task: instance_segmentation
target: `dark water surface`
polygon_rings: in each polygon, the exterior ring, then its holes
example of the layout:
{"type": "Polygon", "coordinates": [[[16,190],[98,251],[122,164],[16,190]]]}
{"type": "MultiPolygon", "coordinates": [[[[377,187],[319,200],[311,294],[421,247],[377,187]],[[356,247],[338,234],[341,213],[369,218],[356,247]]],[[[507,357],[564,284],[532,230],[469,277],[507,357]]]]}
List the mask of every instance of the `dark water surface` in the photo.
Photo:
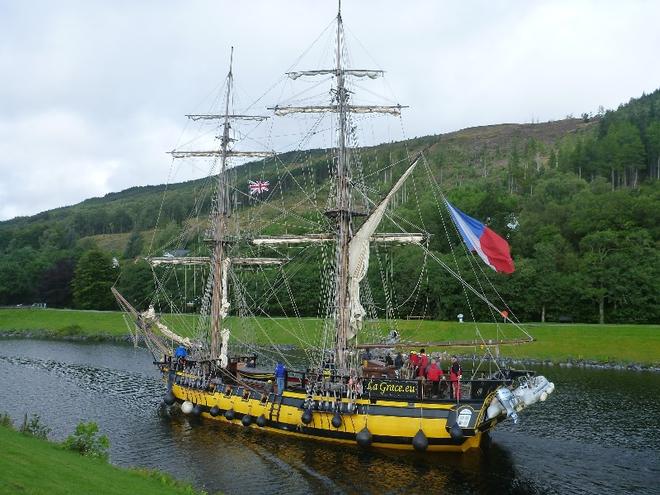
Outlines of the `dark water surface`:
{"type": "Polygon", "coordinates": [[[211,492],[221,490],[226,494],[389,493],[422,494],[505,493],[660,493],[660,373],[545,368],[542,372],[556,383],[556,390],[545,403],[532,406],[517,425],[506,422],[495,429],[491,449],[462,455],[374,452],[285,438],[277,435],[207,422],[196,424],[184,418],[170,418],[159,415],[159,405],[165,389],[147,351],[113,344],[87,344],[26,340],[0,340],[0,412],[7,411],[18,424],[24,413],[37,413],[53,430],[51,437],[62,440],[81,421],[96,421],[111,440],[111,461],[117,465],[159,468],[211,492]]]}

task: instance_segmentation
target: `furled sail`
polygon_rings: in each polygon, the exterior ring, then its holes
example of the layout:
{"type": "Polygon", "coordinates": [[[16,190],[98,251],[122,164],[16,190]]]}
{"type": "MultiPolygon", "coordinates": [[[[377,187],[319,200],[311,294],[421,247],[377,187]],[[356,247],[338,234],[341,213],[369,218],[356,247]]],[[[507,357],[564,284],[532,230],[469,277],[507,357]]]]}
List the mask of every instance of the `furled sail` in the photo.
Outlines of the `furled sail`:
{"type": "MultiPolygon", "coordinates": [[[[365,77],[369,77],[371,80],[383,76],[384,71],[380,70],[349,69],[348,69],[339,70],[339,71],[343,76],[365,77]]],[[[287,75],[294,80],[302,76],[332,75],[338,74],[337,68],[333,69],[312,70],[288,72],[287,75]]]]}
{"type": "Polygon", "coordinates": [[[188,338],[182,337],[171,330],[161,322],[156,314],[153,306],[150,306],[148,310],[141,313],[140,315],[145,323],[150,324],[155,324],[161,333],[166,337],[177,343],[185,346],[189,348],[195,347],[195,344],[188,338]]]}
{"type": "Polygon", "coordinates": [[[353,338],[362,327],[365,311],[360,302],[360,296],[359,285],[366,275],[369,264],[369,253],[370,239],[380,223],[384,215],[389,202],[415,168],[420,158],[418,155],[412,163],[385,197],[377,206],[354,235],[348,246],[349,256],[349,277],[348,286],[350,305],[350,325],[348,339],[353,338]]]}
{"type": "Polygon", "coordinates": [[[228,316],[230,305],[228,298],[228,277],[229,267],[231,263],[231,258],[225,258],[222,262],[222,279],[221,286],[222,290],[221,295],[221,301],[220,314],[222,318],[226,318],[228,316]]]}
{"type": "MultiPolygon", "coordinates": [[[[340,113],[340,105],[318,105],[316,106],[283,106],[269,107],[268,109],[274,111],[275,115],[280,116],[284,116],[295,113],[340,113]]],[[[344,108],[347,112],[359,114],[382,113],[399,116],[402,108],[407,108],[406,106],[398,105],[382,106],[384,105],[345,105],[344,108]]]]}
{"type": "MultiPolygon", "coordinates": [[[[277,245],[300,244],[336,242],[335,236],[331,234],[308,234],[306,235],[281,235],[276,237],[266,236],[261,236],[253,238],[250,242],[254,245],[277,245]]],[[[420,243],[426,239],[426,235],[422,233],[383,233],[371,235],[370,242],[381,243],[397,243],[401,244],[420,243]]],[[[279,260],[275,258],[274,261],[279,260]]]]}
{"type": "Polygon", "coordinates": [[[221,352],[219,358],[221,367],[224,369],[227,368],[229,361],[228,354],[228,342],[230,335],[230,331],[226,328],[221,331],[221,352]]]}
{"type": "Polygon", "coordinates": [[[207,265],[211,262],[209,257],[195,257],[185,256],[181,257],[171,256],[164,256],[162,257],[151,257],[145,258],[152,266],[156,267],[162,265],[168,264],[175,265],[207,265]]]}
{"type": "Polygon", "coordinates": [[[271,152],[253,151],[244,151],[224,150],[219,150],[188,151],[177,151],[175,150],[168,153],[174,158],[208,157],[227,157],[250,158],[265,158],[274,157],[275,153],[271,152]]]}
{"type": "Polygon", "coordinates": [[[261,121],[265,120],[269,118],[268,116],[248,115],[224,114],[187,114],[186,117],[193,121],[206,120],[222,120],[226,119],[231,120],[246,120],[261,121]]]}

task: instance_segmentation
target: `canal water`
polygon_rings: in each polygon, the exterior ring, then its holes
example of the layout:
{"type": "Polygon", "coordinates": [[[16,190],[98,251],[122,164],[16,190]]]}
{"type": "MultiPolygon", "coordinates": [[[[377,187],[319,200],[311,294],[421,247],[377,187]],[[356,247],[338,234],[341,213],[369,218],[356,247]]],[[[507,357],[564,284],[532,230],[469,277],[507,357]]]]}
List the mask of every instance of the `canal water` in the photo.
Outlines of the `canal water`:
{"type": "Polygon", "coordinates": [[[530,407],[517,426],[507,421],[496,428],[490,449],[461,455],[362,451],[358,449],[290,439],[250,430],[158,414],[165,388],[146,350],[121,345],[72,343],[29,340],[0,340],[0,412],[8,412],[18,424],[25,413],[37,413],[52,430],[51,439],[62,440],[82,421],[95,421],[111,440],[110,462],[122,466],[137,466],[160,469],[212,493],[243,494],[374,493],[378,494],[493,493],[543,494],[548,493],[660,493],[660,373],[548,368],[542,370],[557,386],[547,402],[530,407]]]}

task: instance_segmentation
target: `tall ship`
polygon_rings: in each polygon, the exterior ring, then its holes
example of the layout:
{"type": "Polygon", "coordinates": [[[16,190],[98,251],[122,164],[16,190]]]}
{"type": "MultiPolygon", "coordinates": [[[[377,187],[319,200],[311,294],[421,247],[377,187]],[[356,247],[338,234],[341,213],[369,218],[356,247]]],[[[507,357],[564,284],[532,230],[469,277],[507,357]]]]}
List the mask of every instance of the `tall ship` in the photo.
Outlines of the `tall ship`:
{"type": "Polygon", "coordinates": [[[331,40],[333,66],[312,70],[294,68],[286,73],[287,85],[303,84],[293,97],[268,107],[268,116],[235,111],[233,61],[226,78],[219,110],[186,116],[213,138],[204,149],[192,149],[189,143],[172,151],[173,160],[190,159],[211,165],[207,224],[191,216],[167,252],[152,252],[148,258],[157,288],[151,301],[130,301],[114,286],[113,294],[134,325],[136,335],[150,350],[166,384],[163,407],[235,428],[250,428],[311,441],[333,442],[363,448],[463,452],[480,447],[496,424],[508,419],[517,422],[520,411],[546,399],[555,386],[544,377],[506,367],[500,358],[500,346],[525,344],[533,339],[498,295],[489,279],[488,270],[511,272],[514,268],[505,241],[480,222],[460,211],[445,198],[423,142],[402,146],[396,156],[361,146],[357,138],[360,126],[379,116],[399,119],[405,106],[358,101],[362,85],[383,77],[383,71],[351,67],[340,4],[335,20],[324,32],[331,40]],[[454,280],[465,299],[466,316],[459,315],[461,334],[453,339],[422,339],[406,334],[415,324],[432,330],[435,323],[427,320],[430,264],[447,274],[441,281],[454,280]],[[450,258],[442,255],[425,227],[424,212],[403,215],[397,206],[414,204],[421,182],[437,208],[432,214],[446,234],[450,258]],[[285,120],[284,130],[297,130],[299,138],[294,151],[276,152],[272,140],[251,139],[252,133],[241,126],[271,127],[276,119],[285,120]],[[393,274],[391,261],[398,251],[411,260],[409,272],[393,274]],[[409,294],[393,294],[401,276],[416,281],[409,294]],[[404,319],[396,310],[414,298],[415,318],[404,319]],[[332,146],[312,148],[314,137],[326,134],[332,146]],[[306,131],[290,122],[302,114],[306,131]],[[482,314],[493,315],[491,324],[478,322],[482,314]],[[167,290],[183,292],[180,304],[167,290]],[[451,266],[451,256],[468,260],[451,266]],[[461,362],[453,354],[474,356],[461,362]],[[244,150],[244,144],[258,145],[255,150],[244,150]],[[484,278],[475,283],[467,275],[484,278]],[[315,307],[316,318],[307,317],[315,307]]]}

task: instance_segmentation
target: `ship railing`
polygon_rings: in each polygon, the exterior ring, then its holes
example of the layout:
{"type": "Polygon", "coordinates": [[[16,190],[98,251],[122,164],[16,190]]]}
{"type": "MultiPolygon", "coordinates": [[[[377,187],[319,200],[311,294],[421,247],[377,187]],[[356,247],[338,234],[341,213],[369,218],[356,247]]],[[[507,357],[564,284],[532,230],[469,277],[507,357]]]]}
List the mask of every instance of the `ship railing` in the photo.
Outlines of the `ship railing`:
{"type": "MultiPolygon", "coordinates": [[[[306,392],[308,384],[315,384],[315,392],[336,394],[342,397],[346,397],[348,390],[348,383],[351,377],[332,373],[306,370],[308,371],[288,371],[287,389],[306,392]]],[[[493,378],[483,376],[460,380],[461,394],[461,401],[476,401],[483,400],[500,386],[512,386],[514,379],[510,377],[493,378]]],[[[428,380],[403,380],[408,382],[414,381],[417,385],[417,394],[416,400],[427,401],[442,401],[452,400],[451,391],[452,382],[447,374],[439,381],[436,395],[432,382],[428,380]]],[[[368,397],[373,399],[382,398],[396,398],[374,393],[370,394],[364,392],[364,385],[366,381],[371,379],[396,382],[402,380],[385,376],[381,377],[361,378],[362,391],[362,397],[368,397]]]]}
{"type": "MultiPolygon", "coordinates": [[[[409,380],[387,377],[388,376],[363,378],[357,381],[358,385],[351,388],[353,395],[357,389],[361,391],[360,396],[374,401],[380,399],[398,399],[428,402],[445,402],[452,399],[452,383],[448,374],[443,377],[435,388],[432,381],[424,379],[409,380]],[[389,396],[384,394],[365,392],[367,380],[376,380],[384,382],[400,382],[415,383],[417,393],[404,397],[389,396]]],[[[268,378],[251,380],[245,376],[238,380],[229,373],[216,377],[207,367],[211,361],[166,360],[162,362],[155,362],[163,371],[170,370],[179,372],[177,380],[193,388],[212,389],[228,385],[235,386],[241,383],[250,383],[253,388],[267,390],[268,378]],[[262,381],[264,386],[258,386],[262,381]],[[220,379],[218,383],[213,379],[220,379]]],[[[287,370],[287,389],[307,393],[309,384],[314,385],[314,395],[328,394],[338,398],[345,398],[348,394],[350,377],[336,373],[332,370],[287,370]]],[[[511,386],[516,378],[511,376],[493,377],[483,376],[460,380],[461,397],[460,401],[481,401],[501,386],[511,386]]],[[[465,370],[463,376],[470,375],[465,370]]]]}

